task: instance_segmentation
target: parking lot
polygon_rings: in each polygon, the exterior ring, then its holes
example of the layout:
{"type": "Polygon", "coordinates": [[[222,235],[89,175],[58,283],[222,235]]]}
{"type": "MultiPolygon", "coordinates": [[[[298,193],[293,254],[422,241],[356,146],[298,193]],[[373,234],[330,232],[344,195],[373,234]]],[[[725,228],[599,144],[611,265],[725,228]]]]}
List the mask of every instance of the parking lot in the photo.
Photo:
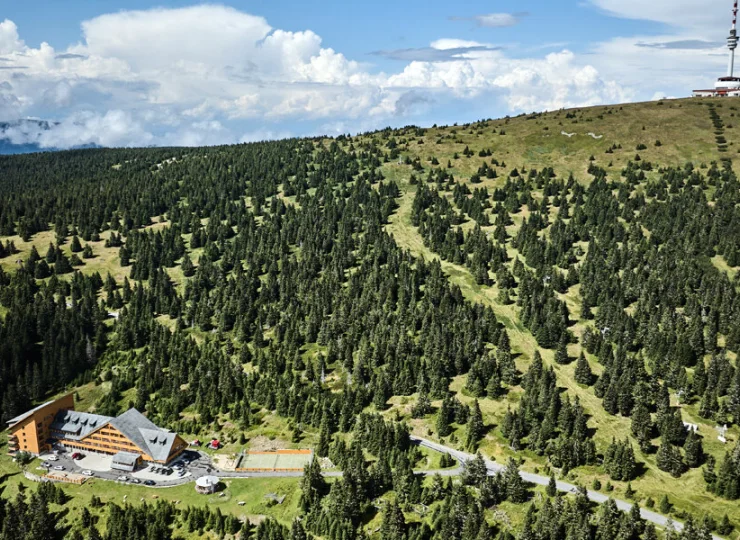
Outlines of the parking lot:
{"type": "MultiPolygon", "coordinates": [[[[54,454],[46,454],[41,456],[43,467],[39,467],[40,471],[47,470],[80,474],[92,478],[151,487],[170,487],[185,484],[207,475],[215,475],[223,479],[259,477],[275,477],[302,476],[303,470],[287,471],[224,471],[214,467],[208,455],[197,450],[187,450],[167,467],[146,462],[135,471],[131,472],[120,471],[111,468],[111,456],[82,452],[82,457],[76,460],[71,457],[78,452],[60,450],[54,454]]],[[[330,476],[340,474],[329,472],[330,476]]]]}
{"type": "Polygon", "coordinates": [[[161,465],[145,462],[136,470],[132,472],[119,471],[111,468],[111,456],[92,453],[81,453],[82,457],[76,460],[71,457],[78,452],[56,451],[58,452],[39,456],[42,460],[42,468],[52,471],[63,471],[81,474],[91,477],[124,483],[141,484],[151,486],[169,487],[189,482],[200,476],[214,472],[207,457],[195,451],[187,451],[167,467],[161,465]]]}

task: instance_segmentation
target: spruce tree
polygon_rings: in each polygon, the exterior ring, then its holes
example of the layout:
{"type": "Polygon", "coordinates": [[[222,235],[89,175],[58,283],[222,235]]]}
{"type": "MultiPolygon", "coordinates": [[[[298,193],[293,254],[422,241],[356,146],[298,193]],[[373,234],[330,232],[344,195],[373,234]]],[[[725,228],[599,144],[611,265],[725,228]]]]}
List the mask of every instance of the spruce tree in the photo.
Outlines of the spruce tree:
{"type": "Polygon", "coordinates": [[[669,442],[666,436],[664,436],[660,446],[656,455],[656,463],[659,468],[677,478],[681,476],[686,471],[686,465],[681,454],[680,449],[669,442]]]}
{"type": "Polygon", "coordinates": [[[475,449],[478,443],[485,433],[485,427],[481,411],[477,400],[475,400],[472,409],[472,411],[468,420],[465,445],[467,449],[471,451],[475,449]]]}
{"type": "Polygon", "coordinates": [[[653,426],[650,411],[644,404],[638,403],[634,409],[631,418],[631,433],[637,438],[640,448],[644,452],[650,452],[652,447],[651,438],[652,440],[653,426]]]}
{"type": "Polygon", "coordinates": [[[568,343],[565,334],[563,334],[558,344],[555,354],[555,361],[557,364],[564,365],[569,363],[570,359],[568,355],[567,346],[568,343]]]}
{"type": "Polygon", "coordinates": [[[693,431],[690,431],[684,445],[684,449],[686,456],[686,462],[689,467],[694,468],[699,467],[703,463],[704,457],[703,445],[702,444],[701,437],[693,431]]]}
{"type": "Polygon", "coordinates": [[[440,408],[437,414],[436,429],[439,437],[446,437],[452,433],[452,428],[450,424],[453,413],[449,396],[445,396],[443,400],[440,408]]]}
{"type": "Polygon", "coordinates": [[[466,485],[470,485],[480,487],[486,478],[487,476],[487,468],[484,460],[480,452],[476,452],[474,459],[466,461],[464,464],[461,478],[463,483],[466,485]]]}
{"type": "Polygon", "coordinates": [[[501,379],[497,369],[491,376],[486,387],[486,394],[488,398],[493,399],[497,399],[504,395],[505,389],[501,385],[501,379]]]}
{"type": "Polygon", "coordinates": [[[78,253],[82,251],[83,249],[78,236],[74,235],[71,242],[70,247],[72,253],[78,253]]]}
{"type": "Polygon", "coordinates": [[[722,520],[718,526],[717,529],[718,534],[728,536],[734,531],[734,527],[730,521],[727,514],[725,514],[722,520]]]}
{"type": "Polygon", "coordinates": [[[516,504],[520,504],[526,501],[527,497],[527,491],[519,472],[518,466],[514,460],[510,458],[503,472],[502,480],[505,488],[506,498],[510,501],[516,504]]]}
{"type": "Polygon", "coordinates": [[[584,385],[589,386],[593,383],[593,374],[589,364],[583,352],[579,356],[576,364],[574,376],[577,383],[584,385]]]}

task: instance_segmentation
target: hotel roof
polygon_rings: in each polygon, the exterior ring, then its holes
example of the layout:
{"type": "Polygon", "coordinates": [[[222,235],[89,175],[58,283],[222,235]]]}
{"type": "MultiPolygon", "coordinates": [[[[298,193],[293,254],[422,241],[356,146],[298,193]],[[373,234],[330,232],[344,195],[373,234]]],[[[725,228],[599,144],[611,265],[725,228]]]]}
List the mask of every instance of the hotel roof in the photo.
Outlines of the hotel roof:
{"type": "Polygon", "coordinates": [[[110,420],[110,425],[118,430],[143,451],[156,461],[166,460],[170,453],[171,449],[177,435],[167,431],[157,426],[138,411],[132,408],[121,415],[110,420]]]}
{"type": "Polygon", "coordinates": [[[66,438],[73,440],[80,440],[112,420],[111,417],[88,413],[69,410],[63,410],[57,414],[54,421],[51,425],[52,431],[60,431],[64,432],[66,438]]]}

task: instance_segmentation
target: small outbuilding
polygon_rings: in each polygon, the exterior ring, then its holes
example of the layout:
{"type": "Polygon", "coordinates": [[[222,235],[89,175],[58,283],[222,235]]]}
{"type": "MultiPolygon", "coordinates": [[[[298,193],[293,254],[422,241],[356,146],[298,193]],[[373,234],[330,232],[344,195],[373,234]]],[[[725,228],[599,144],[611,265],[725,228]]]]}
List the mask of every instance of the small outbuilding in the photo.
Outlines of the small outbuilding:
{"type": "Polygon", "coordinates": [[[209,475],[198,478],[195,483],[195,489],[197,493],[202,494],[211,494],[215,492],[219,483],[219,477],[209,475]]]}
{"type": "Polygon", "coordinates": [[[215,439],[212,439],[208,446],[208,448],[215,450],[221,449],[222,445],[219,440],[215,439]]]}
{"type": "Polygon", "coordinates": [[[140,460],[140,455],[128,452],[118,452],[113,457],[111,463],[111,468],[117,470],[131,472],[135,470],[140,460]]]}

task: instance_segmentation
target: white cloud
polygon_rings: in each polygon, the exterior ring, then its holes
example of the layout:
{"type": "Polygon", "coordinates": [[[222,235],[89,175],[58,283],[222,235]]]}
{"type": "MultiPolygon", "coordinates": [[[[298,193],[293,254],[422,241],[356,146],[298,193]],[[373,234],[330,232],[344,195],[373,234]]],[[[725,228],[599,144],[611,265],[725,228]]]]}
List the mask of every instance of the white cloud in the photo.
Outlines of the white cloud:
{"type": "Polygon", "coordinates": [[[492,49],[493,45],[489,43],[482,43],[477,41],[457,39],[444,38],[433,41],[430,45],[432,48],[440,50],[482,48],[492,49]]]}
{"type": "Polygon", "coordinates": [[[498,51],[480,53],[478,57],[467,61],[441,64],[416,62],[411,64],[400,74],[389,78],[389,84],[397,87],[412,88],[444,88],[463,96],[477,96],[484,92],[494,92],[504,95],[511,111],[552,110],[567,107],[592,105],[605,102],[627,101],[634,97],[631,91],[612,81],[604,80],[593,66],[579,64],[576,57],[572,52],[565,50],[559,53],[548,54],[544,59],[510,59],[498,51]]]}
{"type": "Polygon", "coordinates": [[[116,58],[125,62],[135,71],[170,69],[175,63],[185,66],[224,66],[254,56],[258,43],[267,36],[271,29],[264,18],[246,14],[232,8],[215,5],[203,5],[179,9],[155,9],[143,11],[124,11],[100,16],[81,23],[85,41],[81,48],[87,54],[104,58],[116,58]]]}
{"type": "Polygon", "coordinates": [[[277,140],[289,138],[292,136],[290,132],[286,131],[276,131],[260,129],[259,130],[251,131],[242,135],[239,139],[239,143],[247,143],[265,141],[277,140]]]}
{"type": "Polygon", "coordinates": [[[479,15],[475,17],[476,22],[481,26],[485,27],[494,28],[507,27],[516,25],[519,21],[519,17],[516,15],[508,13],[492,13],[490,14],[479,15]]]}
{"type": "Polygon", "coordinates": [[[594,45],[592,53],[593,63],[598,66],[605,77],[619,80],[621,84],[641,88],[644,99],[653,95],[667,95],[688,96],[693,88],[711,87],[717,77],[726,74],[728,56],[725,41],[731,22],[731,1],[709,2],[698,0],[652,0],[648,2],[641,0],[590,0],[591,4],[616,17],[650,21],[661,24],[660,31],[653,35],[649,34],[615,37],[594,45]]]}
{"type": "Polygon", "coordinates": [[[132,114],[119,110],[111,110],[104,114],[86,113],[75,115],[64,120],[55,128],[41,132],[38,142],[42,148],[64,148],[74,146],[94,144],[94,145],[114,147],[123,146],[146,146],[152,144],[154,138],[139,121],[134,118],[132,114]]]}
{"type": "Polygon", "coordinates": [[[731,7],[730,2],[708,2],[701,0],[589,0],[596,6],[615,16],[632,19],[653,21],[680,28],[714,32],[721,28],[729,28],[731,20],[731,7]]]}
{"type": "Polygon", "coordinates": [[[636,36],[615,38],[596,45],[593,50],[594,62],[603,67],[605,76],[619,79],[624,85],[645,86],[653,89],[656,84],[666,89],[684,89],[683,95],[687,95],[695,85],[708,84],[712,79],[725,73],[727,62],[727,51],[722,47],[711,49],[676,49],[657,47],[645,47],[644,43],[648,41],[655,43],[668,43],[676,40],[676,36],[636,36]]]}
{"type": "MultiPolygon", "coordinates": [[[[396,116],[411,116],[450,99],[469,99],[487,95],[493,103],[503,103],[513,112],[629,99],[633,93],[610,80],[583,59],[567,51],[542,57],[512,59],[502,50],[490,44],[460,39],[439,39],[414,54],[395,54],[396,59],[416,57],[394,73],[381,73],[322,44],[321,37],[309,30],[295,32],[272,28],[265,19],[224,6],[203,5],[186,8],[117,12],[83,22],[80,42],[60,51],[43,42],[37,49],[25,46],[11,20],[0,24],[0,46],[7,69],[0,69],[0,119],[31,115],[61,119],[61,123],[44,133],[23,136],[47,147],[89,144],[120,146],[160,144],[201,145],[238,141],[241,133],[282,136],[286,122],[331,126],[359,127],[385,125],[396,116]]],[[[524,14],[490,14],[477,21],[488,26],[505,25],[524,14]]]]}
{"type": "Polygon", "coordinates": [[[13,21],[6,19],[0,23],[0,54],[7,54],[16,52],[22,50],[24,46],[23,42],[19,38],[17,27],[13,21]]]}

